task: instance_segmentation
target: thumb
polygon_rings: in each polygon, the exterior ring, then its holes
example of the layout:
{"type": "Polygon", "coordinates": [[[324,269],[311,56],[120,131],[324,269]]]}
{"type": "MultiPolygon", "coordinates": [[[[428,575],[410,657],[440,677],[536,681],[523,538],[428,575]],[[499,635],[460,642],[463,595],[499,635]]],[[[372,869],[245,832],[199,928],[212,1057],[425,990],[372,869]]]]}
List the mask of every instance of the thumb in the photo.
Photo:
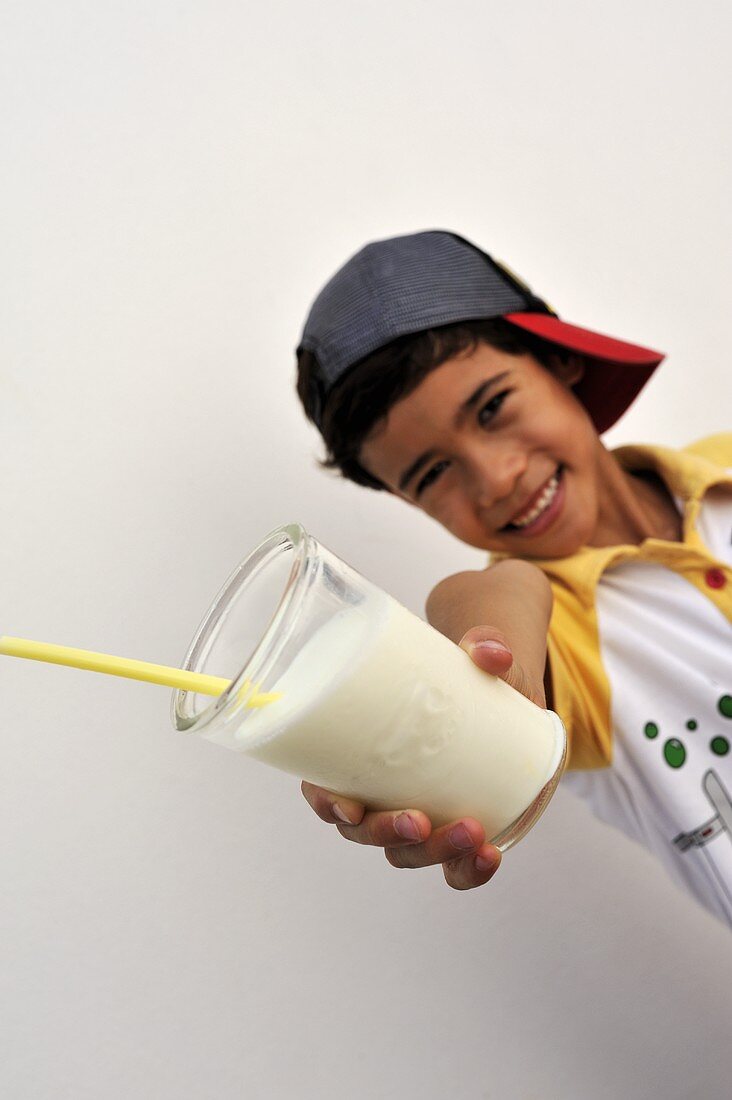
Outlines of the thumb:
{"type": "Polygon", "coordinates": [[[513,663],[513,656],[510,646],[502,632],[490,626],[476,626],[467,631],[459,643],[460,647],[464,649],[479,668],[494,675],[503,676],[511,667],[513,663]]]}
{"type": "Polygon", "coordinates": [[[538,705],[545,707],[543,684],[534,684],[519,664],[514,660],[510,645],[501,630],[488,626],[472,627],[462,638],[459,644],[470,656],[474,663],[481,669],[504,680],[507,684],[538,705]]]}

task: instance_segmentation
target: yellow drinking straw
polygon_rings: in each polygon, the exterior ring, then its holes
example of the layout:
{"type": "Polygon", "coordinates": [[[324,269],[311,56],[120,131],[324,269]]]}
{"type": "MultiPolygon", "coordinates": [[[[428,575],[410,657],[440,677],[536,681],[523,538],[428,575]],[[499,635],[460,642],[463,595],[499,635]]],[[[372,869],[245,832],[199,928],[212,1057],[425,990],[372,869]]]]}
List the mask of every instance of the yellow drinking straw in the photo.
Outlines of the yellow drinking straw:
{"type": "MultiPolygon", "coordinates": [[[[0,654],[31,659],[153,683],[206,695],[218,696],[232,683],[229,679],[156,664],[52,644],[37,642],[9,636],[0,636],[0,654]]],[[[260,685],[254,685],[253,692],[245,702],[247,707],[262,707],[280,698],[281,693],[261,693],[257,690],[260,685]]],[[[239,692],[242,703],[245,694],[253,688],[248,680],[239,692]]]]}

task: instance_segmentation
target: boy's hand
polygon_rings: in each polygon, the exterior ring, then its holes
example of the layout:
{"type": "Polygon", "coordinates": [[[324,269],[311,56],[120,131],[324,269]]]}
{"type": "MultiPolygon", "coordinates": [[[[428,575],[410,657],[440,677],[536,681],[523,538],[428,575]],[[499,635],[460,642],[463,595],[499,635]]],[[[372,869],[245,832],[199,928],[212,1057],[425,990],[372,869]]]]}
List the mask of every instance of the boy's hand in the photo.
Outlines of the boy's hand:
{"type": "Polygon", "coordinates": [[[485,830],[475,819],[464,818],[433,831],[428,817],[419,810],[391,811],[366,811],[362,804],[303,781],[302,792],[311,806],[322,820],[335,824],[343,837],[357,843],[383,847],[387,861],[397,868],[413,868],[441,864],[447,884],[457,890],[467,890],[487,882],[499,867],[501,853],[485,841],[485,830]]]}
{"type": "MultiPolygon", "coordinates": [[[[433,831],[429,818],[419,810],[369,811],[360,803],[304,781],[301,786],[304,797],[321,819],[336,826],[343,837],[357,843],[383,847],[389,864],[401,868],[414,868],[442,864],[446,884],[457,890],[467,890],[484,884],[493,876],[501,861],[501,852],[486,841],[483,825],[471,818],[462,818],[433,831]]],[[[473,627],[465,634],[460,643],[479,668],[501,678],[538,705],[545,706],[543,683],[530,676],[513,659],[509,646],[501,632],[491,627],[473,627]]]]}

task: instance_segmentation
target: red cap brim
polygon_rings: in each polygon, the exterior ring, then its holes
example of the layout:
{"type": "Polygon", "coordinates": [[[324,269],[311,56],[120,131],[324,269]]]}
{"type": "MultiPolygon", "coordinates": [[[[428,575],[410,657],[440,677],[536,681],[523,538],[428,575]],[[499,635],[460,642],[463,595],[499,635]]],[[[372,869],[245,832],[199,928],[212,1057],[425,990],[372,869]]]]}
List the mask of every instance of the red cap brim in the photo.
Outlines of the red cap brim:
{"type": "Polygon", "coordinates": [[[578,352],[594,362],[589,364],[582,378],[574,387],[574,392],[587,409],[600,433],[612,426],[627,409],[664,358],[663,353],[624,341],[564,322],[554,315],[537,313],[513,313],[505,316],[505,321],[557,346],[578,352]]]}

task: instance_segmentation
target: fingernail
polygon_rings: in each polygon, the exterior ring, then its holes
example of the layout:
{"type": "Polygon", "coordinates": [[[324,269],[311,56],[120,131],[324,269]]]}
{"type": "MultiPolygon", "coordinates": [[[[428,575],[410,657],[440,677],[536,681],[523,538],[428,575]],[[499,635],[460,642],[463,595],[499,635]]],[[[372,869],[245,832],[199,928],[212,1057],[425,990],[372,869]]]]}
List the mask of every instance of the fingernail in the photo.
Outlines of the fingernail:
{"type": "Polygon", "coordinates": [[[503,643],[496,640],[486,640],[470,643],[469,649],[486,649],[498,652],[507,653],[511,653],[510,649],[503,643]]]}
{"type": "Polygon", "coordinates": [[[403,813],[395,819],[394,826],[396,832],[405,839],[412,840],[420,840],[420,835],[419,830],[413,819],[407,813],[403,813]]]}
{"type": "Polygon", "coordinates": [[[331,807],[333,815],[338,818],[341,822],[349,824],[353,824],[353,822],[348,818],[344,812],[336,802],[331,807]]]}
{"type": "Polygon", "coordinates": [[[482,874],[486,873],[495,866],[495,860],[491,860],[481,856],[476,856],[474,863],[477,871],[482,874]]]}
{"type": "Polygon", "coordinates": [[[454,827],[449,833],[449,839],[455,848],[463,850],[473,848],[475,845],[466,827],[462,824],[454,827]]]}

